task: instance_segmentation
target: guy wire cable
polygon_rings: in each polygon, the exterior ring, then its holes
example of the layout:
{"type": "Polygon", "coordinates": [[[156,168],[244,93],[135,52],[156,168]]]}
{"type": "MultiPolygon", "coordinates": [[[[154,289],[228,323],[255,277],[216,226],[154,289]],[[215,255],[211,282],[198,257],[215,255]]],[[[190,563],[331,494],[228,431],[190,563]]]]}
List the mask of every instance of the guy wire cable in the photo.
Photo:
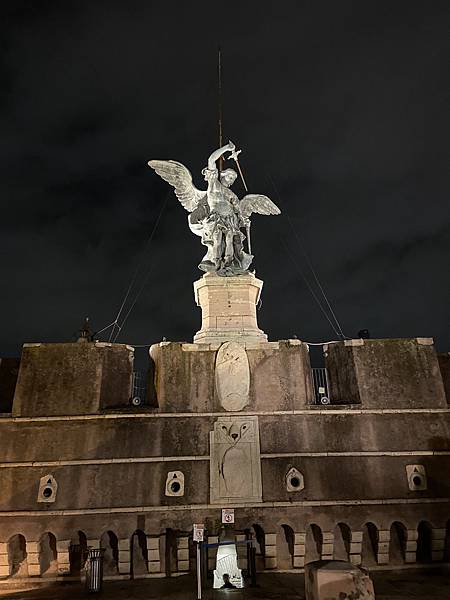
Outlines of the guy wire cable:
{"type": "Polygon", "coordinates": [[[123,324],[119,326],[118,321],[133,287],[133,286],[142,267],[147,254],[164,210],[167,204],[170,192],[168,192],[162,205],[157,218],[150,234],[143,249],[141,259],[136,269],[135,270],[119,310],[115,319],[111,324],[113,328],[110,334],[109,342],[115,341],[122,328],[123,324]],[[118,329],[117,334],[113,340],[112,339],[115,333],[116,325],[118,329]]]}
{"type": "MultiPolygon", "coordinates": [[[[113,341],[115,342],[121,332],[123,327],[136,303],[147,283],[153,267],[154,263],[151,263],[146,276],[133,301],[120,326],[118,324],[118,330],[115,336],[113,341]]],[[[164,202],[159,213],[148,241],[149,246],[152,241],[168,201],[169,195],[171,195],[169,191],[166,195],[164,202]]]]}
{"type": "Polygon", "coordinates": [[[306,261],[309,268],[313,275],[315,281],[326,303],[339,331],[338,335],[344,339],[348,338],[343,332],[338,319],[336,315],[317,275],[310,259],[305,249],[297,231],[293,225],[291,218],[285,204],[282,200],[274,181],[271,175],[269,173],[269,180],[279,201],[283,206],[283,212],[285,212],[287,219],[306,261]]]}

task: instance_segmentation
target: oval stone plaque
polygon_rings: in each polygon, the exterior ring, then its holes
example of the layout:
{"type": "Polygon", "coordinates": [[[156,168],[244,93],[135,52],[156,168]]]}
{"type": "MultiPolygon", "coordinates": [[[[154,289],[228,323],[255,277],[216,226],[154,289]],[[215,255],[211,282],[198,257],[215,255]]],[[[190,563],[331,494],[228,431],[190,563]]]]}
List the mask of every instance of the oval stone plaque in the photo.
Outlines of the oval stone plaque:
{"type": "Polygon", "coordinates": [[[250,383],[250,372],[248,360],[245,347],[237,342],[232,341],[223,343],[219,349],[216,359],[215,372],[215,382],[217,392],[221,406],[227,411],[241,411],[248,403],[248,399],[250,383]]]}

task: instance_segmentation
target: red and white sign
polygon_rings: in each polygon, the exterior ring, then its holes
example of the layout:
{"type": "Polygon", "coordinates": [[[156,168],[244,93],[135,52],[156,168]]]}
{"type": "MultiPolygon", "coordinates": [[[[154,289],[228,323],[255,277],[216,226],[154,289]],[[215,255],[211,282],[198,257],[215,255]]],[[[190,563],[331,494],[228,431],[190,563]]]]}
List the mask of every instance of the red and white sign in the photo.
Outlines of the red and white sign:
{"type": "Polygon", "coordinates": [[[196,542],[200,542],[204,541],[204,524],[193,524],[193,540],[196,542]]]}
{"type": "Polygon", "coordinates": [[[232,524],[235,522],[234,515],[234,509],[224,508],[222,510],[222,523],[225,524],[232,524]]]}

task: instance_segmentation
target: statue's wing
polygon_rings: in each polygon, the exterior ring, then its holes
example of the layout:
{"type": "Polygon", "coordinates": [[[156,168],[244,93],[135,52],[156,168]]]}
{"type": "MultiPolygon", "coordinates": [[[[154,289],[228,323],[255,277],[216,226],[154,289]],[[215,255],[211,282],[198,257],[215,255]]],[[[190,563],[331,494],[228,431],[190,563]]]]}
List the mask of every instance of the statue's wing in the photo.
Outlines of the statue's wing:
{"type": "Polygon", "coordinates": [[[252,213],[256,213],[266,215],[277,215],[281,213],[280,209],[265,195],[251,194],[247,194],[240,202],[240,208],[243,217],[248,218],[252,213]]]}
{"type": "Polygon", "coordinates": [[[155,170],[157,174],[175,188],[175,194],[184,208],[189,212],[194,211],[197,207],[200,200],[205,196],[206,192],[198,190],[193,184],[191,174],[187,168],[180,163],[175,161],[151,160],[147,164],[155,170]]]}

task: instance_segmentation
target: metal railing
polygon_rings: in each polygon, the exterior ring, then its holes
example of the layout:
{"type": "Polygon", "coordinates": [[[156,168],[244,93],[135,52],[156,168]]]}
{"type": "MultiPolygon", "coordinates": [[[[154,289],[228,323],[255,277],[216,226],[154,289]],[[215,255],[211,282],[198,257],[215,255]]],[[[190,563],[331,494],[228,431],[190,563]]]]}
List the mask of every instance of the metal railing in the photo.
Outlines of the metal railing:
{"type": "Polygon", "coordinates": [[[312,368],[312,376],[315,400],[315,404],[321,405],[325,405],[330,404],[329,388],[328,383],[328,377],[326,368],[312,368]]]}
{"type": "Polygon", "coordinates": [[[133,371],[132,388],[132,401],[133,405],[138,406],[146,403],[148,390],[147,391],[148,381],[148,373],[144,371],[133,371]]]}

